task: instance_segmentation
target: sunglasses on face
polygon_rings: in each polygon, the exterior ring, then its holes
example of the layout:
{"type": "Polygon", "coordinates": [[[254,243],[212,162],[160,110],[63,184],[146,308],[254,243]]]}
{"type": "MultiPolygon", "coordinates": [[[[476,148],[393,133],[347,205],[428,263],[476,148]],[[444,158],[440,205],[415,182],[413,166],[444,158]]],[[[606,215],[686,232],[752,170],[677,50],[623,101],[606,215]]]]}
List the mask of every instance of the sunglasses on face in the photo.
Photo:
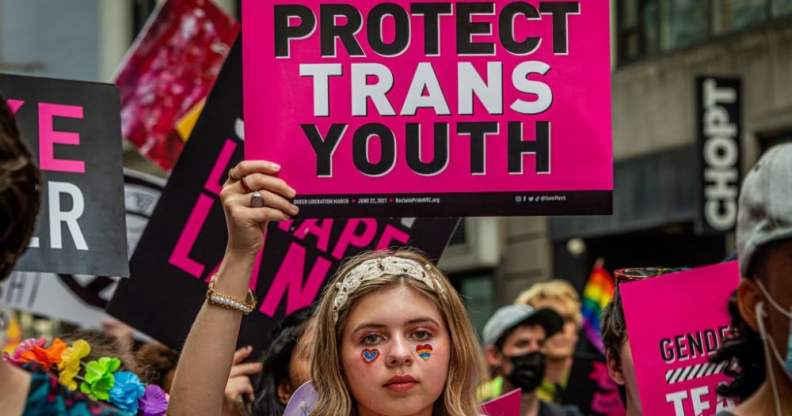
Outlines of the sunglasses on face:
{"type": "Polygon", "coordinates": [[[614,276],[617,283],[643,280],[663,275],[687,270],[687,268],[654,267],[643,267],[639,268],[625,268],[614,271],[614,276]]]}

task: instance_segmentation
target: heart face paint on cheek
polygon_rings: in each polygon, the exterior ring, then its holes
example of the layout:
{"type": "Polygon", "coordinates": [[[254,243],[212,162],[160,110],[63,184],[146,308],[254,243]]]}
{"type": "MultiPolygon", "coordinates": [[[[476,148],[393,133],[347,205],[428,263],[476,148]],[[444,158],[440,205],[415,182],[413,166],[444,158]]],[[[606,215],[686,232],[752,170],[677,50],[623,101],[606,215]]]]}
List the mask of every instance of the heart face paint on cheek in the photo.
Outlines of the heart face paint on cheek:
{"type": "Polygon", "coordinates": [[[379,357],[379,351],[376,349],[363,349],[361,355],[363,359],[367,364],[371,364],[372,363],[379,357]]]}
{"type": "Polygon", "coordinates": [[[419,357],[426,361],[427,360],[431,357],[431,354],[433,350],[432,346],[429,344],[425,344],[421,345],[417,345],[416,347],[416,351],[419,357]]]}

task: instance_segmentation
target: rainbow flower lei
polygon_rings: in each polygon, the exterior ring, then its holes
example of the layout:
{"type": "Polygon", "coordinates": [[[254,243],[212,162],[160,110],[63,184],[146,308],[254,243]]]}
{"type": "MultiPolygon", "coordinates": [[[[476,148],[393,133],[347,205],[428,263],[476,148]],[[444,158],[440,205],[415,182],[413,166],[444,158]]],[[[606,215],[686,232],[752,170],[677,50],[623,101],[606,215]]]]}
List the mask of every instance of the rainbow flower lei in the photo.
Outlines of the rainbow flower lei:
{"type": "Polygon", "coordinates": [[[131,415],[152,416],[161,416],[167,414],[168,396],[158,385],[144,385],[136,374],[128,371],[120,371],[121,361],[115,357],[102,357],[97,360],[83,362],[92,350],[89,343],[84,340],[77,340],[70,346],[60,339],[56,338],[47,347],[45,338],[23,340],[11,354],[4,354],[3,359],[14,365],[37,364],[57,375],[60,384],[71,391],[79,390],[94,400],[104,401],[131,415]]]}

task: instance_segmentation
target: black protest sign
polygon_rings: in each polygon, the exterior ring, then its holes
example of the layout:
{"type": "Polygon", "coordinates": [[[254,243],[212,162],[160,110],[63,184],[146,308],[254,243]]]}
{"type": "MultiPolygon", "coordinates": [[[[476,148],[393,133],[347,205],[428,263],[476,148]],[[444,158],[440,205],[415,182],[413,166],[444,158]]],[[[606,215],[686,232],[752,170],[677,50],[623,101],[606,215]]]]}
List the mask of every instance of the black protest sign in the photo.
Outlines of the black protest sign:
{"type": "MultiPolygon", "coordinates": [[[[131,260],[131,278],[121,282],[108,309],[111,314],[173,348],[180,348],[205,297],[207,283],[222,259],[226,242],[226,230],[223,212],[218,196],[227,171],[243,158],[241,52],[238,40],[227,60],[192,136],[185,147],[131,260]]],[[[311,304],[315,300],[342,260],[363,250],[408,244],[422,249],[435,259],[440,256],[457,223],[456,219],[360,219],[309,219],[271,224],[264,249],[254,267],[251,285],[260,301],[257,309],[243,321],[239,342],[262,349],[268,345],[272,331],[279,318],[311,304]]]]}
{"type": "Polygon", "coordinates": [[[16,269],[20,271],[99,275],[108,276],[128,276],[120,120],[118,93],[114,85],[7,75],[0,75],[0,93],[7,99],[19,125],[23,139],[32,153],[42,173],[42,203],[35,233],[27,252],[18,263],[16,269]]]}
{"type": "MultiPolygon", "coordinates": [[[[4,288],[1,300],[12,309],[36,314],[73,323],[83,327],[96,328],[106,317],[105,310],[120,278],[115,277],[44,273],[36,272],[13,272],[4,288]]],[[[134,249],[164,187],[165,180],[131,170],[124,170],[124,186],[128,248],[130,252],[134,249]]]]}

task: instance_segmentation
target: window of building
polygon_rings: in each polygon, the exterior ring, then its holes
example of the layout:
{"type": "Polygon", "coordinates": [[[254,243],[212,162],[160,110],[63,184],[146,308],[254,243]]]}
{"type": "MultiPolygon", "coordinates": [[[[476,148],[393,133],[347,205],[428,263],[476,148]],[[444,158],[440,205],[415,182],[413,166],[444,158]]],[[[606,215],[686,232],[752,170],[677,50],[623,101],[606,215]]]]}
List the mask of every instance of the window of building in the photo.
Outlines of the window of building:
{"type": "Polygon", "coordinates": [[[707,38],[710,32],[709,27],[709,2],[700,0],[666,0],[661,3],[661,18],[662,50],[680,49],[700,43],[707,38]]]}
{"type": "Polygon", "coordinates": [[[721,0],[713,3],[714,8],[713,13],[714,28],[716,33],[721,33],[734,31],[742,29],[763,21],[767,19],[768,5],[768,0],[721,0]]]}
{"type": "Polygon", "coordinates": [[[631,62],[652,54],[656,52],[658,36],[655,23],[657,18],[657,0],[629,0],[619,2],[619,8],[617,12],[619,53],[620,62],[631,62]]]}
{"type": "Polygon", "coordinates": [[[775,18],[792,17],[792,0],[617,0],[617,41],[619,64],[625,64],[655,55],[660,51],[671,51],[696,45],[707,41],[715,36],[754,27],[775,18]]]}
{"type": "Polygon", "coordinates": [[[772,14],[775,18],[775,16],[782,16],[792,14],[792,0],[772,0],[772,14]]]}

